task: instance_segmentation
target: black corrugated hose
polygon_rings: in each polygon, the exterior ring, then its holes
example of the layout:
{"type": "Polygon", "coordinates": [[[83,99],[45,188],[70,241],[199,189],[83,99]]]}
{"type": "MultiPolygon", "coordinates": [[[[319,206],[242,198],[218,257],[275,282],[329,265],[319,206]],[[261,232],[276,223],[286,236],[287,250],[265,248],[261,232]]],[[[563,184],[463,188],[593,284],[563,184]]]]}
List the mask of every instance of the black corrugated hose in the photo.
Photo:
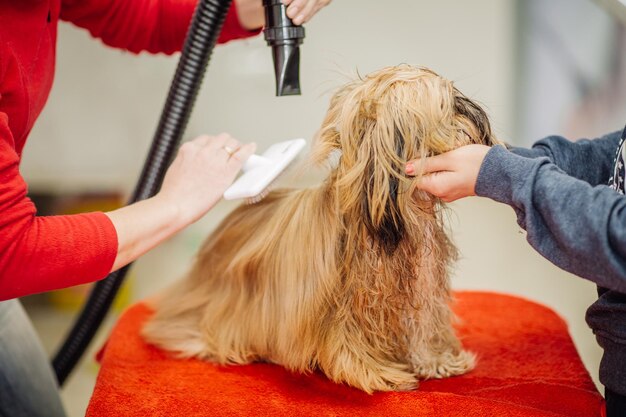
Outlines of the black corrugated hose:
{"type": "MultiPolygon", "coordinates": [[[[189,29],[175,75],[171,85],[151,147],[142,172],[130,201],[132,203],[154,196],[160,188],[163,178],[183,135],[213,49],[217,40],[232,0],[201,0],[197,6],[189,29]]],[[[59,384],[62,385],[88,346],[105,317],[131,265],[127,265],[96,284],[68,336],[53,360],[53,365],[59,384]]]]}

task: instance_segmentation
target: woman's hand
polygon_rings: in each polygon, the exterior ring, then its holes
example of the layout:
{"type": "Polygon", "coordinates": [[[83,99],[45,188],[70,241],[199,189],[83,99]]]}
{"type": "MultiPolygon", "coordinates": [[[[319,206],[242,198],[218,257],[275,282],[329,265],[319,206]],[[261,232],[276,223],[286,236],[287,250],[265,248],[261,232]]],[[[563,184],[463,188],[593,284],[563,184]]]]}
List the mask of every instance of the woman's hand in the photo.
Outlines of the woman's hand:
{"type": "Polygon", "coordinates": [[[417,186],[421,189],[432,194],[446,202],[450,202],[465,197],[475,195],[475,188],[478,175],[483,161],[490,147],[483,145],[467,145],[443,154],[427,158],[422,163],[420,160],[408,161],[405,172],[409,175],[416,175],[421,174],[417,186]]]}
{"type": "Polygon", "coordinates": [[[178,154],[167,171],[160,192],[155,196],[165,204],[175,207],[179,220],[187,225],[194,222],[208,212],[221,198],[224,192],[233,181],[245,161],[256,149],[256,144],[248,144],[243,146],[235,139],[227,134],[221,134],[215,137],[201,136],[180,146],[178,154]]]}
{"type": "Polygon", "coordinates": [[[297,25],[302,25],[308,21],[321,9],[329,4],[331,0],[282,0],[282,3],[287,6],[287,16],[297,25]]]}
{"type": "Polygon", "coordinates": [[[182,145],[176,157],[166,173],[162,187],[156,196],[107,213],[117,233],[118,243],[118,253],[112,268],[112,272],[133,261],[204,215],[221,199],[223,193],[231,183],[247,158],[256,150],[255,144],[241,145],[238,141],[226,134],[221,134],[216,137],[202,136],[182,145]]]}
{"type": "MultiPolygon", "coordinates": [[[[239,21],[243,28],[249,30],[255,30],[265,26],[265,18],[262,0],[235,0],[239,21]]],[[[300,25],[310,20],[320,9],[329,4],[331,0],[281,0],[287,7],[287,15],[296,25],[300,25]]]]}

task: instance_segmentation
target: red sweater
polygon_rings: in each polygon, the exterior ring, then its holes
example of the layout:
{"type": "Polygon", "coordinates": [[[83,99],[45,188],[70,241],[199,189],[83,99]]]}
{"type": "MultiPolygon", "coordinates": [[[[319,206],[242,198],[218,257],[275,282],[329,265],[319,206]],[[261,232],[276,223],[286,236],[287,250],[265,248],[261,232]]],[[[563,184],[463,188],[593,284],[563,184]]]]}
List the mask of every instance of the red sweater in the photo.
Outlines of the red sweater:
{"type": "MultiPolygon", "coordinates": [[[[36,216],[36,208],[27,196],[27,186],[19,171],[21,156],[28,135],[45,103],[52,85],[54,73],[57,27],[59,19],[68,21],[89,30],[93,36],[101,39],[105,44],[137,53],[141,51],[172,53],[181,49],[196,0],[0,0],[0,300],[71,286],[104,278],[109,273],[117,253],[117,234],[109,218],[102,213],[44,217],[36,216]]],[[[255,34],[240,27],[234,6],[228,13],[219,43],[255,34]]]]}

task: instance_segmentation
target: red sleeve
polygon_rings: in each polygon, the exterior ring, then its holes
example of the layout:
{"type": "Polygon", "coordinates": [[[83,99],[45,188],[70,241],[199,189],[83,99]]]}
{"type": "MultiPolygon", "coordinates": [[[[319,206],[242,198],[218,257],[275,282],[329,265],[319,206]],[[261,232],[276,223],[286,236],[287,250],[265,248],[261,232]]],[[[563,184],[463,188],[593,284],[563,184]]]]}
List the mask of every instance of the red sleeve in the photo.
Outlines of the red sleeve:
{"type": "MultiPolygon", "coordinates": [[[[80,27],[88,29],[93,36],[99,38],[107,45],[128,50],[135,53],[145,50],[154,53],[162,52],[170,54],[181,49],[197,0],[63,0],[60,18],[71,22],[80,27]]],[[[221,33],[218,39],[219,44],[232,40],[257,35],[259,31],[249,31],[241,27],[237,15],[236,7],[233,2],[229,10],[221,33]]]]}
{"type": "Polygon", "coordinates": [[[37,217],[35,208],[31,200],[26,196],[27,187],[19,172],[19,158],[14,149],[13,137],[8,127],[8,119],[6,114],[0,112],[0,300],[8,299],[94,281],[105,277],[110,270],[117,254],[117,235],[113,225],[104,213],[93,213],[65,216],[37,217]]]}

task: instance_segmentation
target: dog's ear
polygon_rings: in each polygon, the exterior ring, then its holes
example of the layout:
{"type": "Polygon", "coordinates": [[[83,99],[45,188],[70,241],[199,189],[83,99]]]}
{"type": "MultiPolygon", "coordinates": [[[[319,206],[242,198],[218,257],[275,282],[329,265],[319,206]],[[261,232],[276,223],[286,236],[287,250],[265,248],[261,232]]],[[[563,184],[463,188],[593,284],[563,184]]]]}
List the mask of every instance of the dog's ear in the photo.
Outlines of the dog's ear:
{"type": "MultiPolygon", "coordinates": [[[[395,251],[405,235],[405,225],[398,201],[400,189],[400,180],[397,173],[402,171],[402,167],[398,166],[397,160],[390,163],[392,171],[386,174],[387,187],[386,197],[382,201],[377,194],[381,191],[375,182],[382,180],[376,176],[381,174],[381,170],[376,167],[378,155],[368,161],[366,168],[367,183],[362,192],[361,203],[363,219],[370,236],[377,241],[388,255],[392,255],[395,251]],[[382,215],[374,215],[372,208],[376,205],[384,206],[382,215]]],[[[404,139],[396,126],[394,132],[395,153],[399,159],[403,158],[404,150],[404,139]]]]}
{"type": "Polygon", "coordinates": [[[455,88],[455,93],[454,109],[463,130],[470,140],[470,143],[481,144],[491,146],[495,145],[488,117],[486,113],[478,104],[466,97],[455,88]]]}

